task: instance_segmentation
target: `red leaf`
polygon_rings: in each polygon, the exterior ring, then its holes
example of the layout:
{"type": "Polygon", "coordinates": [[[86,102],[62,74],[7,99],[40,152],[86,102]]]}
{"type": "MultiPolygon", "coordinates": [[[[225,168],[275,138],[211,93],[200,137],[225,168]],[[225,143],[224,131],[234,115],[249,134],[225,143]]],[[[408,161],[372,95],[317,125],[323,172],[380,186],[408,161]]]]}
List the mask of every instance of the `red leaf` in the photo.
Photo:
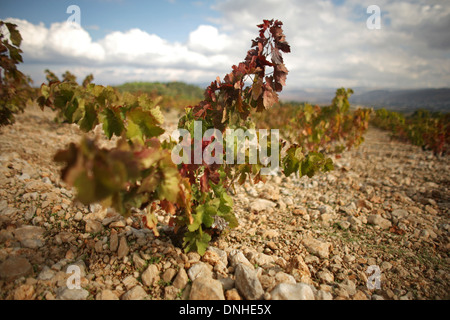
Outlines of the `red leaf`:
{"type": "Polygon", "coordinates": [[[267,109],[273,106],[278,100],[278,95],[274,91],[265,89],[267,90],[264,90],[263,99],[264,99],[263,102],[265,109],[267,109]]]}
{"type": "Polygon", "coordinates": [[[285,86],[286,84],[286,79],[288,72],[288,71],[284,64],[279,64],[274,67],[274,72],[275,88],[277,92],[283,91],[282,90],[282,86],[285,86]]]}
{"type": "Polygon", "coordinates": [[[271,53],[272,57],[272,62],[277,65],[283,63],[283,59],[281,53],[280,53],[278,48],[274,47],[276,48],[273,48],[271,53]]]}
{"type": "Polygon", "coordinates": [[[263,82],[261,78],[259,78],[253,85],[251,91],[252,89],[252,99],[254,100],[258,100],[262,93],[263,82]]]}
{"type": "Polygon", "coordinates": [[[161,200],[160,203],[161,208],[168,213],[174,215],[176,213],[176,209],[175,205],[170,202],[166,200],[161,200]]]}
{"type": "Polygon", "coordinates": [[[209,191],[208,177],[206,173],[207,172],[205,172],[200,179],[200,186],[201,192],[205,192],[205,193],[209,191]]]}

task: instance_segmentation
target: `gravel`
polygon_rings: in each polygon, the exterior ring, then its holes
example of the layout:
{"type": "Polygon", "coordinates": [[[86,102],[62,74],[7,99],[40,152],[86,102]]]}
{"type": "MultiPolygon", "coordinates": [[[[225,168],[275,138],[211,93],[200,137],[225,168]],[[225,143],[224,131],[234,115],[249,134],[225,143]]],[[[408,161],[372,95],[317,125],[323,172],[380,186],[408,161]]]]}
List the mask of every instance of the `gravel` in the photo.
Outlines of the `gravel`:
{"type": "MultiPolygon", "coordinates": [[[[82,134],[76,126],[52,122],[55,113],[31,107],[17,117],[16,125],[0,128],[0,299],[26,300],[83,299],[91,300],[182,299],[209,297],[234,300],[244,299],[389,300],[424,300],[449,299],[450,285],[449,261],[450,157],[438,158],[413,146],[390,140],[388,134],[370,127],[365,141],[358,149],[344,152],[340,158],[334,160],[336,170],[310,178],[270,176],[267,183],[237,185],[233,195],[235,213],[241,225],[213,241],[203,258],[196,253],[187,253],[173,244],[167,232],[169,216],[161,212],[157,212],[161,227],[159,239],[143,228],[141,216],[137,213],[126,219],[98,206],[86,207],[74,201],[74,193],[60,179],[58,165],[52,161],[52,156],[71,142],[78,142],[82,134]],[[67,271],[75,264],[80,270],[80,289],[67,289],[67,280],[76,274],[67,271]],[[369,288],[368,283],[378,283],[373,280],[378,280],[379,287],[369,288]]],[[[115,143],[98,136],[100,143],[106,147],[115,143]]],[[[176,122],[168,120],[167,126],[172,129],[176,122]]]]}

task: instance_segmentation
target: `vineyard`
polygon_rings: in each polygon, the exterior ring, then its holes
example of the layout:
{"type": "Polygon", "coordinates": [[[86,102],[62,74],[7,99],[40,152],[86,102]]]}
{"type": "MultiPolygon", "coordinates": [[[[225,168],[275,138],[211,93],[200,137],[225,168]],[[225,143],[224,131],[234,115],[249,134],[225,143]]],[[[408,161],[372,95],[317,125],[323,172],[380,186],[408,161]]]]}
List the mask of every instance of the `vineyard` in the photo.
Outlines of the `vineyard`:
{"type": "Polygon", "coordinates": [[[89,75],[79,84],[75,76],[68,71],[60,77],[46,69],[46,79],[37,92],[31,86],[31,81],[15,67],[21,62],[20,34],[13,24],[1,23],[9,32],[9,38],[1,34],[2,72],[0,98],[1,193],[0,208],[0,275],[1,299],[82,299],[113,300],[156,299],[228,300],[433,299],[448,299],[449,163],[447,153],[450,140],[449,116],[419,111],[409,117],[382,109],[352,108],[349,103],[352,89],[339,88],[329,106],[279,102],[279,94],[287,84],[288,70],[282,57],[291,51],[279,20],[264,20],[243,61],[231,67],[231,72],[212,81],[199,99],[197,92],[190,94],[182,84],[130,83],[117,88],[94,84],[94,75],[89,75]],[[68,289],[69,266],[81,268],[81,288],[68,289]],[[380,287],[370,287],[372,274],[367,272],[369,266],[378,266],[380,287]]]}

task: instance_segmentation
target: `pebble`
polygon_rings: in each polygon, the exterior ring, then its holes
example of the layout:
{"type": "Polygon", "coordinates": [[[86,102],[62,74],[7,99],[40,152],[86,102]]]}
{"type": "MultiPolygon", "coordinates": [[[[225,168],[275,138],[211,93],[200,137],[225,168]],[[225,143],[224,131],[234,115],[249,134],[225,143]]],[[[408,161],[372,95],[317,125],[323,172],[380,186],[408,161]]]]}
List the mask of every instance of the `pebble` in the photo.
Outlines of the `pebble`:
{"type": "Polygon", "coordinates": [[[160,277],[158,268],[153,264],[152,264],[142,273],[141,277],[143,284],[147,286],[147,287],[151,287],[159,281],[160,277]]]}
{"type": "Polygon", "coordinates": [[[166,282],[167,283],[171,282],[173,278],[174,278],[177,273],[176,269],[170,268],[164,272],[162,276],[162,280],[166,282]]]}
{"type": "Polygon", "coordinates": [[[392,225],[392,223],[388,220],[380,216],[381,215],[371,214],[373,215],[369,215],[367,218],[368,223],[378,226],[383,229],[387,229],[391,227],[392,225]]]}
{"type": "Polygon", "coordinates": [[[96,299],[97,300],[119,300],[118,296],[112,291],[108,289],[104,289],[106,290],[103,290],[99,293],[97,294],[96,299]]]}
{"type": "Polygon", "coordinates": [[[270,208],[275,208],[277,204],[274,202],[269,200],[263,199],[257,199],[252,202],[251,202],[250,206],[249,206],[251,210],[260,211],[264,211],[269,209],[270,208]]]}
{"type": "Polygon", "coordinates": [[[10,257],[0,264],[0,278],[9,281],[15,280],[15,279],[26,276],[32,273],[33,271],[32,267],[30,263],[26,258],[22,257],[10,257]]]}
{"type": "Polygon", "coordinates": [[[135,252],[134,254],[133,252],[132,260],[134,264],[134,265],[137,269],[141,269],[145,267],[147,264],[147,262],[143,259],[141,258],[139,254],[135,252]]]}
{"type": "Polygon", "coordinates": [[[330,248],[332,247],[331,243],[318,240],[317,240],[310,237],[303,240],[303,244],[310,253],[317,255],[321,258],[328,258],[329,256],[330,248]]]}
{"type": "Polygon", "coordinates": [[[188,283],[189,279],[187,274],[184,268],[180,268],[173,282],[173,286],[179,289],[184,289],[188,283]]]}
{"type": "Polygon", "coordinates": [[[397,218],[398,219],[400,219],[408,217],[409,214],[407,210],[401,209],[397,209],[395,210],[390,214],[393,216],[397,218]]]}
{"type": "Polygon", "coordinates": [[[208,264],[207,264],[203,262],[198,262],[196,263],[190,267],[187,273],[190,280],[193,281],[197,278],[199,277],[212,278],[212,273],[211,269],[208,264]]]}
{"type": "Polygon", "coordinates": [[[137,281],[135,277],[131,275],[122,280],[122,282],[126,288],[128,290],[129,290],[137,285],[137,281]]]}
{"type": "Polygon", "coordinates": [[[245,299],[250,300],[260,300],[264,294],[264,291],[254,269],[251,268],[243,263],[239,263],[235,269],[235,285],[239,292],[245,299]]]}
{"type": "Polygon", "coordinates": [[[56,300],[86,300],[90,293],[86,290],[81,288],[82,289],[70,289],[67,287],[62,287],[57,290],[56,295],[56,300]]]}
{"type": "Polygon", "coordinates": [[[123,235],[120,239],[120,240],[117,253],[119,259],[124,257],[127,256],[130,250],[127,242],[127,238],[124,236],[123,235]]]}
{"type": "Polygon", "coordinates": [[[83,214],[79,211],[75,214],[74,219],[76,221],[81,221],[83,218],[83,214]]]}
{"type": "Polygon", "coordinates": [[[27,248],[35,249],[44,246],[44,241],[43,234],[45,229],[41,227],[31,226],[25,226],[18,228],[13,232],[16,239],[20,241],[21,245],[27,248]]]}
{"type": "Polygon", "coordinates": [[[24,284],[17,288],[14,292],[14,300],[34,300],[36,295],[35,294],[35,289],[33,285],[24,284]]]}
{"type": "Polygon", "coordinates": [[[315,300],[314,293],[310,286],[306,284],[302,283],[293,284],[287,283],[279,283],[270,293],[271,299],[274,300],[315,300]]]}
{"type": "Polygon", "coordinates": [[[355,283],[352,280],[346,279],[344,281],[338,284],[338,287],[344,290],[351,296],[355,294],[356,292],[356,287],[355,283]]]}
{"type": "Polygon", "coordinates": [[[286,270],[298,281],[301,282],[307,282],[311,276],[310,270],[309,269],[307,265],[303,259],[300,255],[297,255],[291,259],[288,265],[286,270]]]}
{"type": "Polygon", "coordinates": [[[223,289],[221,282],[210,277],[200,276],[193,281],[189,296],[190,300],[225,300],[223,289]]]}
{"type": "MultiPolygon", "coordinates": [[[[39,126],[23,126],[29,119],[4,128],[0,138],[0,192],[0,289],[5,299],[59,299],[64,298],[108,300],[127,299],[189,299],[191,295],[216,295],[218,299],[299,299],[298,285],[315,285],[303,288],[304,294],[300,297],[319,300],[344,299],[362,300],[367,299],[446,299],[448,295],[447,254],[450,247],[445,240],[450,230],[446,197],[450,190],[442,179],[449,174],[448,157],[437,158],[413,147],[390,140],[386,134],[370,129],[365,143],[357,150],[343,153],[341,158],[333,159],[336,170],[309,178],[275,176],[266,183],[248,184],[249,196],[237,186],[234,209],[240,224],[238,229],[222,234],[217,241],[213,241],[203,257],[194,252],[186,254],[167,239],[167,226],[158,239],[148,229],[142,229],[138,211],[126,219],[111,209],[106,210],[97,205],[85,206],[73,202],[75,192],[60,186],[59,172],[47,156],[49,151],[56,152],[56,147],[78,138],[76,126],[59,125],[57,140],[43,132],[29,132],[54,124],[41,117],[43,112],[38,109],[39,126]],[[65,291],[68,267],[74,264],[80,266],[82,288],[77,294],[65,291]],[[369,291],[366,287],[369,275],[365,273],[369,265],[380,265],[382,290],[369,291]],[[17,134],[20,143],[15,152],[8,151],[17,134]],[[32,153],[24,155],[22,146],[31,146],[32,153]],[[50,148],[42,151],[41,142],[50,148]],[[211,294],[202,281],[215,292],[211,294]],[[40,137],[37,142],[27,137],[40,137]]],[[[166,225],[170,216],[157,211],[159,223],[166,225]]]]}
{"type": "Polygon", "coordinates": [[[334,275],[330,272],[326,270],[322,271],[321,271],[316,274],[317,278],[321,280],[324,283],[333,283],[334,281],[334,275]]]}
{"type": "Polygon", "coordinates": [[[242,300],[241,296],[239,294],[238,290],[234,288],[233,289],[227,290],[225,292],[225,296],[226,300],[233,300],[235,301],[242,300]]]}
{"type": "Polygon", "coordinates": [[[230,264],[232,267],[236,267],[239,264],[243,264],[253,268],[253,266],[250,262],[245,256],[242,251],[234,249],[229,254],[230,264]]]}
{"type": "Polygon", "coordinates": [[[331,293],[323,290],[318,290],[317,295],[317,299],[315,300],[333,300],[333,297],[331,293]]]}
{"type": "Polygon", "coordinates": [[[40,272],[37,279],[40,280],[51,280],[55,275],[55,271],[54,271],[47,266],[44,266],[43,270],[40,272]]]}
{"type": "Polygon", "coordinates": [[[103,226],[101,223],[101,222],[89,219],[86,223],[85,230],[88,233],[98,233],[102,231],[103,230],[103,226]]]}
{"type": "Polygon", "coordinates": [[[124,294],[122,295],[121,300],[143,300],[147,298],[148,296],[147,292],[139,285],[136,285],[136,286],[129,290],[124,294]]]}
{"type": "Polygon", "coordinates": [[[117,251],[119,243],[119,241],[118,234],[114,231],[112,231],[110,237],[110,250],[113,252],[117,251]]]}

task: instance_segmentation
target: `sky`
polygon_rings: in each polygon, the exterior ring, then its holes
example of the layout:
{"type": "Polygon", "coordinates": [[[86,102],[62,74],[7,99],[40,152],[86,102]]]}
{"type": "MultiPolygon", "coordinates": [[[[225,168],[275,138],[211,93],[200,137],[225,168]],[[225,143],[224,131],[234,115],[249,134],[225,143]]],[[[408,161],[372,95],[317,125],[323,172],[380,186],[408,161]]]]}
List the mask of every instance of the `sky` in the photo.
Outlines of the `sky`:
{"type": "Polygon", "coordinates": [[[253,39],[258,35],[257,25],[264,19],[280,19],[292,52],[284,56],[288,70],[287,87],[291,90],[322,88],[356,87],[401,89],[450,87],[450,0],[413,0],[409,1],[373,0],[320,0],[316,1],[290,0],[161,0],[157,1],[119,0],[44,0],[0,0],[0,19],[16,23],[23,38],[22,46],[24,63],[18,68],[32,78],[37,86],[45,80],[44,70],[49,69],[59,75],[69,69],[81,81],[87,74],[92,73],[96,84],[115,85],[131,81],[181,81],[198,84],[207,84],[231,71],[231,67],[244,59],[253,39]],[[380,9],[379,20],[374,19],[374,11],[368,11],[369,5],[375,5],[380,9]],[[73,10],[66,10],[72,5],[79,6],[79,17],[73,10]],[[379,22],[380,29],[369,28],[379,22]],[[68,19],[77,22],[69,24],[68,19]]]}

